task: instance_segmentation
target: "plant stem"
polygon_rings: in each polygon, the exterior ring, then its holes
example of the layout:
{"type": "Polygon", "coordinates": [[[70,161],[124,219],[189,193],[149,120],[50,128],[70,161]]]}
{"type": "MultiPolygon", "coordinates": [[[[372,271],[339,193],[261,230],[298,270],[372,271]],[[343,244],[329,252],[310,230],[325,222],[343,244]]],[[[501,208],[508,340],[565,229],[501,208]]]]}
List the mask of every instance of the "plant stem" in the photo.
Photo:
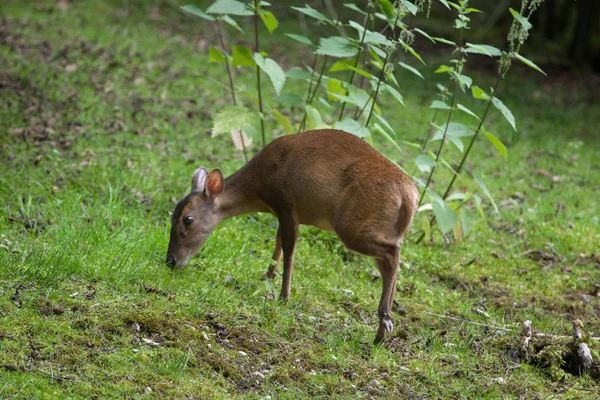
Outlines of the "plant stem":
{"type": "MultiPolygon", "coordinates": [[[[371,16],[373,7],[369,3],[369,10],[364,22],[363,25],[364,28],[359,46],[359,50],[355,58],[353,68],[357,68],[362,50],[363,50],[364,41],[366,36],[367,29],[366,27],[371,16]]],[[[343,102],[341,108],[338,120],[340,121],[342,120],[346,104],[346,102],[343,102]]],[[[352,85],[353,79],[355,75],[355,70],[353,69],[350,75],[349,84],[352,85]]],[[[347,96],[348,91],[346,91],[347,96]]]]}
{"type": "MultiPolygon", "coordinates": [[[[262,142],[263,148],[266,144],[265,133],[264,121],[263,117],[263,106],[261,90],[260,68],[257,64],[256,68],[257,86],[259,104],[261,131],[262,142]]],[[[259,25],[258,21],[259,17],[259,10],[257,0],[254,0],[255,22],[255,52],[260,54],[259,37],[259,25]]]]}
{"type": "MultiPolygon", "coordinates": [[[[447,132],[451,119],[453,112],[456,99],[456,95],[459,88],[459,81],[458,77],[455,77],[454,87],[449,111],[446,125],[444,129],[443,135],[436,156],[435,163],[432,167],[425,186],[420,197],[419,201],[418,206],[420,206],[423,200],[427,190],[431,182],[432,177],[434,173],[442,151],[444,145],[447,132]]],[[[459,63],[462,58],[462,38],[463,30],[461,27],[460,32],[458,52],[460,58],[459,63]]],[[[457,64],[457,68],[458,74],[462,73],[462,65],[457,64]]]]}
{"type": "Polygon", "coordinates": [[[494,85],[493,90],[487,102],[486,108],[481,118],[480,122],[470,143],[463,155],[461,161],[456,170],[456,174],[452,178],[443,196],[444,201],[449,194],[452,187],[458,175],[461,171],[466,160],[471,150],[473,145],[479,134],[482,128],[488,112],[489,112],[493,97],[494,97],[502,76],[499,75],[494,85]]]}
{"type": "MultiPolygon", "coordinates": [[[[325,56],[323,60],[322,66],[318,77],[311,94],[311,88],[309,85],[309,90],[307,98],[307,105],[311,105],[317,92],[323,76],[325,71],[329,56],[325,56]]],[[[305,109],[301,123],[299,128],[298,133],[304,129],[306,123],[307,113],[306,109],[305,109]]],[[[312,85],[312,79],[311,82],[312,85]]]]}
{"type": "MultiPolygon", "coordinates": [[[[229,83],[232,98],[233,106],[237,105],[234,88],[233,81],[232,72],[230,66],[228,56],[225,57],[225,62],[229,83]]],[[[220,27],[220,21],[216,18],[215,23],[221,47],[225,52],[225,46],[222,33],[220,27]]]]}

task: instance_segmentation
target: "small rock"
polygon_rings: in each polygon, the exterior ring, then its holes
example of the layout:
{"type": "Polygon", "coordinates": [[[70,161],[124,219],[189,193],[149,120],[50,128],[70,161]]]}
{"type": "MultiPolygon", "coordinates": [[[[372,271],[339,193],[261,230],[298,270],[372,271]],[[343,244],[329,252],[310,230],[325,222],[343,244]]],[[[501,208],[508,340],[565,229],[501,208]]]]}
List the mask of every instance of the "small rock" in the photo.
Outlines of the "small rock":
{"type": "Polygon", "coordinates": [[[247,353],[246,353],[243,351],[238,351],[238,355],[239,354],[242,356],[246,357],[248,356],[247,353]]]}
{"type": "Polygon", "coordinates": [[[265,379],[264,373],[263,375],[261,372],[256,371],[255,373],[254,371],[254,375],[261,379],[265,379]]]}
{"type": "Polygon", "coordinates": [[[595,297],[595,296],[590,295],[586,294],[584,294],[580,296],[581,301],[585,304],[589,304],[594,301],[595,297]]]}

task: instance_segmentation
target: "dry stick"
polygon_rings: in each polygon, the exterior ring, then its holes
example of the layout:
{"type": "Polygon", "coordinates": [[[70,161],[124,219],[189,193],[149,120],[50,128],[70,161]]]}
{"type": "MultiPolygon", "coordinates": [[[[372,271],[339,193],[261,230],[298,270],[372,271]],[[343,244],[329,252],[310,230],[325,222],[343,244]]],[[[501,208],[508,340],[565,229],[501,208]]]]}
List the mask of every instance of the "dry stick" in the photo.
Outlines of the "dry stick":
{"type": "MultiPolygon", "coordinates": [[[[225,63],[229,82],[233,105],[236,106],[237,104],[233,82],[232,72],[230,67],[229,60],[226,55],[225,59],[225,63]]],[[[225,46],[222,33],[220,27],[220,21],[217,19],[215,19],[215,23],[217,30],[218,36],[220,43],[221,47],[225,52],[225,46]]],[[[244,136],[240,128],[240,138],[242,145],[244,157],[247,164],[248,158],[247,150],[244,139],[244,136]]]]}
{"type": "MultiPolygon", "coordinates": [[[[355,69],[357,68],[362,50],[363,50],[364,42],[366,35],[367,30],[366,27],[372,13],[373,6],[369,6],[369,10],[367,15],[363,24],[364,29],[359,46],[359,50],[356,56],[354,61],[354,65],[350,75],[349,84],[352,85],[353,79],[355,75],[355,69]]],[[[345,110],[346,102],[343,101],[338,120],[341,121],[345,110]]],[[[346,91],[346,95],[349,93],[346,91]]]]}
{"type": "MultiPolygon", "coordinates": [[[[257,63],[256,67],[257,87],[258,93],[259,105],[261,128],[261,132],[262,142],[263,148],[266,144],[265,133],[262,96],[261,90],[260,68],[257,63]]],[[[255,16],[255,52],[260,54],[259,40],[258,23],[259,15],[259,11],[258,6],[256,0],[254,0],[255,16]]]]}

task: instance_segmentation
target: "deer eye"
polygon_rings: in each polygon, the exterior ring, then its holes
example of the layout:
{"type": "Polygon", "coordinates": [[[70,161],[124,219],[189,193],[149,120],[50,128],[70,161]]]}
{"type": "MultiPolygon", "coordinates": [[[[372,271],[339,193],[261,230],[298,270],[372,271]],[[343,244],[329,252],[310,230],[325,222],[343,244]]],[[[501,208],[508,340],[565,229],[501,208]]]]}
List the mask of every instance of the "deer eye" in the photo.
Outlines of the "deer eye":
{"type": "Polygon", "coordinates": [[[187,216],[183,218],[183,222],[186,226],[191,224],[194,220],[195,219],[191,216],[187,216]]]}

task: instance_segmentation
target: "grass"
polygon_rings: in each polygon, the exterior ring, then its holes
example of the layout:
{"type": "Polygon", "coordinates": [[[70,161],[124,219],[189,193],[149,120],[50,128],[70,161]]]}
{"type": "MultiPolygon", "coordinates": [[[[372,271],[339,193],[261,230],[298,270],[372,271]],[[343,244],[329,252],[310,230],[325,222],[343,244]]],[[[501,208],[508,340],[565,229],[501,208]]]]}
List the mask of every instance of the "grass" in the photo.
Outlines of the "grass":
{"type": "MultiPolygon", "coordinates": [[[[183,271],[170,271],[164,264],[171,210],[188,189],[191,175],[197,166],[221,167],[227,176],[244,164],[227,137],[209,138],[212,115],[229,101],[226,91],[204,76],[226,81],[223,72],[208,64],[204,48],[215,41],[210,26],[202,26],[167,6],[131,5],[128,12],[112,3],[38,2],[27,7],[12,0],[0,5],[0,131],[3,172],[0,177],[0,397],[11,398],[305,398],[597,398],[598,378],[588,374],[579,377],[550,366],[542,354],[515,363],[513,349],[519,346],[521,323],[529,318],[540,332],[571,336],[573,318],[584,320],[586,332],[600,336],[598,192],[600,188],[597,131],[600,107],[591,89],[576,80],[543,80],[518,73],[504,82],[499,95],[517,116],[518,135],[496,114],[488,127],[508,144],[508,163],[484,139],[477,143],[467,169],[481,171],[501,210],[496,216],[485,201],[486,218],[475,217],[464,239],[447,247],[438,235],[430,244],[405,243],[399,277],[394,336],[383,346],[372,348],[380,287],[372,261],[347,251],[335,236],[310,227],[302,227],[289,304],[274,302],[281,280],[261,281],[273,250],[276,221],[268,215],[245,216],[226,221],[217,229],[200,254],[183,271]]],[[[403,77],[407,109],[385,111],[404,140],[418,140],[432,114],[428,108],[435,81],[403,77]]],[[[410,172],[415,153],[400,155],[380,142],[375,146],[410,172]]],[[[264,40],[265,49],[289,61],[278,34],[264,40]]],[[[252,72],[240,76],[237,84],[251,92],[252,72]]],[[[483,87],[494,78],[476,71],[472,72],[483,87]]],[[[293,22],[284,22],[281,30],[294,31],[293,22]]],[[[278,128],[270,121],[268,133],[276,136],[278,128]]],[[[287,86],[301,94],[301,87],[291,81],[287,86]]],[[[451,150],[444,157],[453,161],[458,155],[451,150]]],[[[434,182],[442,190],[444,174],[434,182]]],[[[591,344],[597,362],[598,344],[591,344]]],[[[467,180],[456,187],[471,188],[467,180]]]]}

